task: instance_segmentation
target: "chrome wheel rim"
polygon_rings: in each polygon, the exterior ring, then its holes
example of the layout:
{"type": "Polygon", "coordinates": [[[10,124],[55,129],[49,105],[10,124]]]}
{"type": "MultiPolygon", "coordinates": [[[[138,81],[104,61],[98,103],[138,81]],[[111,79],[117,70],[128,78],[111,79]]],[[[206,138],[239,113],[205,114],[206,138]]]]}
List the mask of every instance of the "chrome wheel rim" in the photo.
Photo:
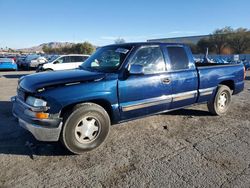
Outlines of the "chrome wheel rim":
{"type": "Polygon", "coordinates": [[[219,96],[218,101],[218,109],[219,107],[222,111],[223,110],[227,107],[228,101],[228,96],[226,92],[222,92],[219,96]]]}
{"type": "Polygon", "coordinates": [[[76,138],[78,142],[83,143],[83,144],[91,142],[97,138],[99,134],[100,130],[100,124],[98,120],[91,116],[87,116],[80,120],[75,128],[75,138],[76,138]]]}

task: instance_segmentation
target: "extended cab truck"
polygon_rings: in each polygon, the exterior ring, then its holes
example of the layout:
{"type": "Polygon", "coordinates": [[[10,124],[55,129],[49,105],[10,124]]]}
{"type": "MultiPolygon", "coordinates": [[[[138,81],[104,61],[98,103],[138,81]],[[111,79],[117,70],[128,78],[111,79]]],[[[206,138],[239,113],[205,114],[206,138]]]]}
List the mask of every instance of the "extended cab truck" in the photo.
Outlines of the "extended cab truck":
{"type": "Polygon", "coordinates": [[[44,141],[56,141],[61,140],[67,149],[74,153],[79,154],[85,151],[93,149],[97,147],[104,141],[108,134],[110,125],[121,122],[153,114],[169,111],[198,103],[207,103],[209,111],[213,114],[222,115],[227,112],[231,101],[231,96],[242,91],[244,87],[244,69],[242,64],[225,65],[204,63],[202,64],[195,64],[189,47],[183,44],[155,43],[129,43],[125,44],[111,45],[100,48],[81,65],[80,69],[76,70],[43,73],[39,73],[22,77],[19,81],[17,92],[17,96],[12,98],[13,104],[13,113],[19,120],[19,124],[31,132],[37,140],[44,141]]]}

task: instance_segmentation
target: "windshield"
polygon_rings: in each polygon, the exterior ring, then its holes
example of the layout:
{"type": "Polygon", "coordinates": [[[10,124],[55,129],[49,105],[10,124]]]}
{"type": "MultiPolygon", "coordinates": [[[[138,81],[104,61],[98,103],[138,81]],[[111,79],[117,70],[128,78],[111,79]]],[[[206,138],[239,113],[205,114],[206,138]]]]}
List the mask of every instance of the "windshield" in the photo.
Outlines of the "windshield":
{"type": "Polygon", "coordinates": [[[29,55],[26,57],[26,61],[30,61],[38,58],[39,56],[40,58],[40,55],[32,54],[34,55],[29,55]]]}
{"type": "Polygon", "coordinates": [[[104,47],[100,48],[83,63],[80,67],[80,68],[85,69],[91,71],[109,72],[113,72],[116,71],[123,62],[127,56],[131,48],[130,46],[129,48],[127,47],[125,48],[117,46],[106,46],[108,47],[104,47]]]}
{"type": "Polygon", "coordinates": [[[53,56],[49,56],[48,59],[49,62],[52,62],[60,56],[58,55],[51,55],[53,56]]]}

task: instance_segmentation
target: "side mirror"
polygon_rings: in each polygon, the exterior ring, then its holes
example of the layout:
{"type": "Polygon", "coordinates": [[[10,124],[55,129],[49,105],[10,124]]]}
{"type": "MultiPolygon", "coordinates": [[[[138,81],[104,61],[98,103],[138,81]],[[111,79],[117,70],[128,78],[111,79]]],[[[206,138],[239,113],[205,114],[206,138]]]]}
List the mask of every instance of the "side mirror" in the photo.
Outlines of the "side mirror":
{"type": "Polygon", "coordinates": [[[133,65],[129,65],[128,70],[130,74],[135,75],[143,75],[144,73],[144,67],[142,65],[138,65],[132,64],[133,65]]]}
{"type": "Polygon", "coordinates": [[[52,64],[59,64],[59,61],[56,61],[52,64]]]}

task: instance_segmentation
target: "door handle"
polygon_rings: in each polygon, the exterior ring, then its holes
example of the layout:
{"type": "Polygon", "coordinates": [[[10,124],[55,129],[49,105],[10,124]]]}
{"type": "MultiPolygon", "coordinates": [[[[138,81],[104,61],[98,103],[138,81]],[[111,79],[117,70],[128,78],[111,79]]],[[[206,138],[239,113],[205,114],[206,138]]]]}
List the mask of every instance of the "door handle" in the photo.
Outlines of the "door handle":
{"type": "Polygon", "coordinates": [[[170,84],[171,82],[172,81],[168,78],[164,78],[163,80],[162,78],[162,83],[165,84],[170,84]]]}

